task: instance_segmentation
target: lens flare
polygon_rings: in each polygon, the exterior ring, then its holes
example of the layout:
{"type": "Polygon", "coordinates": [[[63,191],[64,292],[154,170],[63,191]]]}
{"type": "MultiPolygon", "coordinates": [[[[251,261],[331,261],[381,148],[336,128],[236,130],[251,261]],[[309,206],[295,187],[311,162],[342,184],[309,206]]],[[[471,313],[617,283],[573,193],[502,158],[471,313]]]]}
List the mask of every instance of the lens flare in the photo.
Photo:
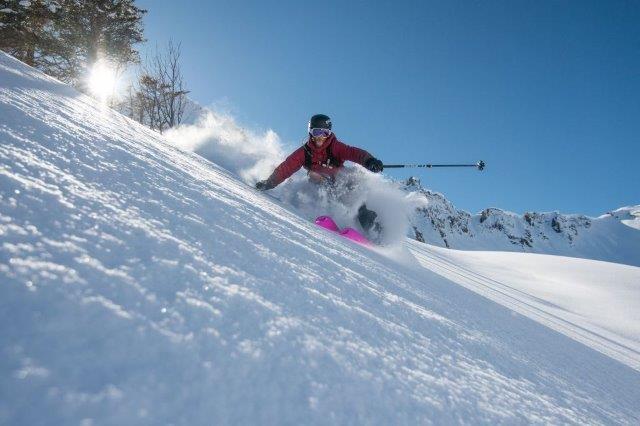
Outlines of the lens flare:
{"type": "Polygon", "coordinates": [[[93,66],[89,75],[88,84],[89,91],[99,100],[105,104],[115,93],[117,82],[117,73],[109,64],[104,61],[98,61],[93,66]]]}

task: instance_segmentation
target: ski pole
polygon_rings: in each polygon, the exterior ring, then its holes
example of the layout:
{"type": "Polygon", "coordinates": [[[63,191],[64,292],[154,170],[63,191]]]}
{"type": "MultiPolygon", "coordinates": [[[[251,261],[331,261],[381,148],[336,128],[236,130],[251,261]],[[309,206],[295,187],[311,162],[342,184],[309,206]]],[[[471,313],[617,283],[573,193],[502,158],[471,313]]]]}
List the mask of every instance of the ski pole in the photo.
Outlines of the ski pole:
{"type": "Polygon", "coordinates": [[[482,160],[474,164],[424,164],[416,165],[410,164],[388,165],[383,166],[384,169],[391,168],[429,168],[452,167],[475,167],[480,171],[484,170],[486,164],[482,160]]]}

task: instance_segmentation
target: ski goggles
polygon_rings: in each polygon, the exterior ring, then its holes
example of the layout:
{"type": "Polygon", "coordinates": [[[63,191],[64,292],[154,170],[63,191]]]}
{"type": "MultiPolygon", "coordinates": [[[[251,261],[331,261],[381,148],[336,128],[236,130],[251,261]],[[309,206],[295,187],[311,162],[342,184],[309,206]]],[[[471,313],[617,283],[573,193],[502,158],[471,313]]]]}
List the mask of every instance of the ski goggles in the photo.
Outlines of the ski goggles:
{"type": "Polygon", "coordinates": [[[330,129],[318,128],[313,128],[308,132],[310,133],[312,137],[328,137],[330,136],[332,132],[330,129]]]}

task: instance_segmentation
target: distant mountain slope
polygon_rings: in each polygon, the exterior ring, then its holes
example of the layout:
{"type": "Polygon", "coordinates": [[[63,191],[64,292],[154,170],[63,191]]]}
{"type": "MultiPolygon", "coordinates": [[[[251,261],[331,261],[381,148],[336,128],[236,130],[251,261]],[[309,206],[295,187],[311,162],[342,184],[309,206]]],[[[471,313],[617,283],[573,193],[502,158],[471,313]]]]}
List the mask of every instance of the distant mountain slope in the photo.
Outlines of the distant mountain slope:
{"type": "Polygon", "coordinates": [[[421,193],[429,202],[427,207],[418,209],[411,219],[412,229],[409,234],[414,239],[438,246],[466,250],[489,250],[516,251],[586,258],[640,266],[640,206],[621,208],[594,219],[583,215],[565,215],[557,212],[549,213],[536,213],[530,212],[520,215],[490,207],[475,215],[458,209],[442,195],[422,187],[418,179],[412,177],[403,184],[403,190],[421,193]]]}
{"type": "Polygon", "coordinates": [[[640,372],[468,290],[422,266],[401,247],[392,261],[388,252],[369,250],[328,233],[243,183],[222,168],[169,145],[161,136],[5,55],[0,53],[0,424],[397,424],[508,423],[637,424],[640,420],[640,372]]]}

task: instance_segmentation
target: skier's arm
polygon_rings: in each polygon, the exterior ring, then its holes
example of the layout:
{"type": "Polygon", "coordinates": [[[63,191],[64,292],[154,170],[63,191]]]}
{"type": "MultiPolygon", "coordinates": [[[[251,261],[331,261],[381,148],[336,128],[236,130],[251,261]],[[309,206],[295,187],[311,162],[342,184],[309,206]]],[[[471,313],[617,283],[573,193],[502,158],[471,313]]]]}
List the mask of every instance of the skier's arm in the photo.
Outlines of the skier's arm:
{"type": "Polygon", "coordinates": [[[350,161],[355,162],[376,173],[383,171],[383,166],[382,162],[374,157],[366,151],[359,148],[353,147],[336,140],[334,143],[334,154],[344,161],[350,161]]]}
{"type": "Polygon", "coordinates": [[[264,183],[263,188],[258,189],[270,189],[277,186],[297,171],[303,166],[305,160],[304,153],[304,148],[300,147],[285,159],[274,171],[271,175],[264,183]]]}
{"type": "Polygon", "coordinates": [[[348,145],[336,140],[334,143],[333,149],[332,151],[334,155],[343,161],[351,161],[359,164],[364,166],[367,161],[374,156],[362,149],[348,145]]]}

